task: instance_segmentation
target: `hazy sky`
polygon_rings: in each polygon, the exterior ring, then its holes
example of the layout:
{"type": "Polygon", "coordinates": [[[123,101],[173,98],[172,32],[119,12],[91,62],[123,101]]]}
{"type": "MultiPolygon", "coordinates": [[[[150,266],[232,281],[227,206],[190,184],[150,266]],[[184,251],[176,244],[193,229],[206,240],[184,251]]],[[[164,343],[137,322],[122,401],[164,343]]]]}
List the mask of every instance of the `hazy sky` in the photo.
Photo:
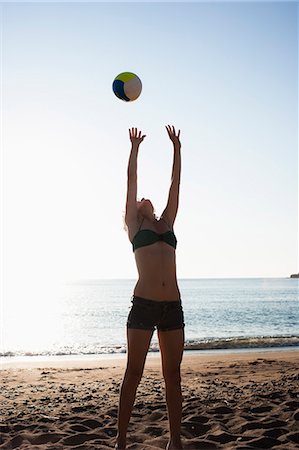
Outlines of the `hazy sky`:
{"type": "Polygon", "coordinates": [[[2,130],[1,163],[2,169],[1,208],[3,277],[6,295],[13,295],[16,283],[29,293],[37,279],[43,287],[57,281],[97,278],[135,278],[137,274],[131,245],[123,228],[122,216],[125,204],[127,163],[130,147],[128,127],[139,127],[147,136],[140,150],[138,173],[138,196],[151,198],[159,216],[166,204],[172,165],[172,147],[164,127],[170,123],[181,129],[182,153],[182,170],[180,204],[175,229],[178,241],[177,254],[178,277],[267,277],[286,276],[298,270],[298,211],[297,108],[298,20],[296,3],[234,3],[43,3],[11,3],[1,5],[2,35],[2,130]],[[122,71],[133,71],[142,79],[143,91],[138,100],[129,104],[115,98],[111,88],[114,77],[122,71]]]}

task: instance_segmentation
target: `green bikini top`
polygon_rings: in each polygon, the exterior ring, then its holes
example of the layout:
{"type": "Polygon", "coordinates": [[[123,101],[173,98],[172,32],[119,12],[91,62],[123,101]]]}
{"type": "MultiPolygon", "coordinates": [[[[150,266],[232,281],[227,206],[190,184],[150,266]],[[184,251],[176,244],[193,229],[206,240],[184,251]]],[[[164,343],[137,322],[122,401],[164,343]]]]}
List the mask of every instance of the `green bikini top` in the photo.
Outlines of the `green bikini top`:
{"type": "Polygon", "coordinates": [[[176,237],[172,229],[165,232],[160,234],[152,230],[148,229],[141,229],[143,221],[142,221],[140,226],[132,241],[133,248],[133,252],[140,247],[151,245],[159,241],[162,241],[170,245],[176,249],[177,241],[176,237]]]}

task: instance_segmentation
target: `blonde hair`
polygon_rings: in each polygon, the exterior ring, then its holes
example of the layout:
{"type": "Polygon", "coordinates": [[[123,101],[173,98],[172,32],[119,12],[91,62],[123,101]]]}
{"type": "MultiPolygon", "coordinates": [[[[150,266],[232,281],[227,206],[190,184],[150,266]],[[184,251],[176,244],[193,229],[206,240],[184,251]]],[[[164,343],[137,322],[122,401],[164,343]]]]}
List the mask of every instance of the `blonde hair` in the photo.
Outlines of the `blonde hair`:
{"type": "Polygon", "coordinates": [[[122,212],[123,225],[123,229],[127,232],[128,232],[128,227],[125,221],[125,211],[122,212]]]}

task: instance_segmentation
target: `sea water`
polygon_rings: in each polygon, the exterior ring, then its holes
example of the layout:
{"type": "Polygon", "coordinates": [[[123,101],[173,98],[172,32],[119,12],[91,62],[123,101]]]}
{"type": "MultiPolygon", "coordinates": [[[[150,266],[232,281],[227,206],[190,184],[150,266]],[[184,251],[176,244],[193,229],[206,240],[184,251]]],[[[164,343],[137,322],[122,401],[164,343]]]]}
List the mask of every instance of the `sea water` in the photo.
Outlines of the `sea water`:
{"type": "MultiPolygon", "coordinates": [[[[21,303],[2,307],[0,357],[20,356],[85,355],[121,354],[126,352],[126,323],[131,304],[131,298],[136,280],[84,280],[65,284],[44,303],[42,291],[38,302],[21,308],[21,303]]],[[[185,323],[185,349],[199,350],[286,347],[299,347],[298,279],[282,278],[257,278],[253,279],[178,279],[184,313],[185,323]]],[[[152,338],[150,352],[158,351],[157,331],[152,338]]]]}

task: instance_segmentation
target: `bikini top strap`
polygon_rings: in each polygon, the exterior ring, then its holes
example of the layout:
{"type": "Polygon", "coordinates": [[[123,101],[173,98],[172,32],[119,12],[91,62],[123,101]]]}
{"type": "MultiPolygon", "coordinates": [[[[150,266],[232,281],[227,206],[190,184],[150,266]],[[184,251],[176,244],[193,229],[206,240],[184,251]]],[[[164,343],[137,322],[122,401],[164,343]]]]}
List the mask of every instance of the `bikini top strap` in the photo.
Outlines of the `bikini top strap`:
{"type": "Polygon", "coordinates": [[[167,226],[171,229],[169,230],[173,231],[173,228],[169,226],[169,225],[163,217],[160,218],[167,224],[167,226]]]}
{"type": "Polygon", "coordinates": [[[138,231],[140,231],[142,225],[144,220],[144,216],[139,227],[138,231]]]}

